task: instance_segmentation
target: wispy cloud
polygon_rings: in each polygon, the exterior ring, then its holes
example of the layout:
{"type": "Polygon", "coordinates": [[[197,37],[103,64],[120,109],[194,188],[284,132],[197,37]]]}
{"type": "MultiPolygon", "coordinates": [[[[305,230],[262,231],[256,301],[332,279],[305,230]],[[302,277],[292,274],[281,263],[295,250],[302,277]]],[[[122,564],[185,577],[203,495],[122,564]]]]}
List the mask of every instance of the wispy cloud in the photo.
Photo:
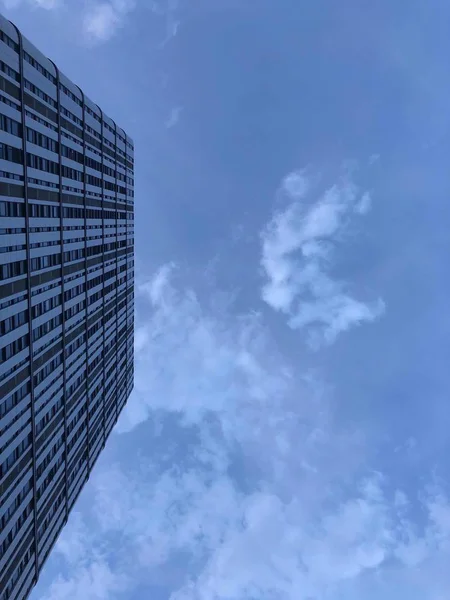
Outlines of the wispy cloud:
{"type": "MultiPolygon", "coordinates": [[[[149,411],[159,408],[176,412],[183,411],[190,421],[198,422],[205,412],[221,413],[226,406],[227,414],[231,413],[237,400],[251,404],[256,399],[274,403],[290,383],[288,371],[284,367],[277,371],[270,367],[270,360],[276,364],[276,357],[267,356],[272,351],[258,315],[243,315],[234,320],[222,308],[221,304],[202,305],[193,288],[181,289],[173,283],[177,272],[174,264],[162,266],[153,277],[138,284],[138,295],[142,302],[148,302],[152,308],[152,316],[137,326],[137,338],[148,340],[141,345],[137,358],[137,365],[145,365],[145,369],[137,369],[135,381],[136,389],[142,403],[147,403],[149,411]]],[[[129,410],[125,413],[132,420],[129,410]]]]}
{"type": "MultiPolygon", "coordinates": [[[[164,32],[164,39],[160,46],[163,47],[173,38],[177,35],[180,22],[177,17],[179,5],[177,0],[157,0],[147,3],[140,0],[96,0],[89,4],[83,20],[83,32],[87,39],[92,42],[105,42],[111,39],[122,26],[124,26],[131,13],[139,6],[143,8],[148,8],[152,14],[163,20],[164,32]]],[[[49,3],[56,2],[59,0],[32,0],[36,2],[49,3]]]]}
{"type": "Polygon", "coordinates": [[[331,391],[311,372],[300,372],[276,350],[276,346],[259,315],[234,315],[211,295],[207,302],[181,283],[185,274],[170,263],[137,286],[138,332],[142,340],[136,354],[136,389],[120,421],[121,441],[139,435],[137,427],[145,427],[146,444],[120,463],[107,464],[101,460],[90,481],[83,512],[72,514],[52,556],[65,564],[64,571],[41,598],[48,600],[92,598],[128,598],[136,589],[146,589],[150,595],[178,600],[233,600],[273,598],[284,600],[351,600],[408,597],[414,600],[436,600],[450,585],[448,569],[438,569],[450,559],[450,504],[444,490],[438,486],[414,494],[402,492],[400,485],[373,471],[367,461],[365,440],[360,431],[346,428],[333,416],[331,391]]]}
{"type": "Polygon", "coordinates": [[[175,126],[178,122],[180,118],[183,108],[184,107],[178,106],[173,108],[172,109],[166,121],[166,128],[170,129],[171,128],[175,126]]]}
{"type": "Polygon", "coordinates": [[[166,0],[160,3],[154,3],[154,9],[165,18],[165,37],[160,47],[166,46],[177,34],[180,26],[180,21],[177,17],[179,10],[179,0],[166,0]]]}
{"type": "Polygon", "coordinates": [[[19,7],[25,1],[25,4],[27,4],[31,7],[37,7],[42,8],[47,10],[51,10],[56,9],[61,7],[65,4],[65,0],[4,0],[0,0],[0,5],[2,5],[7,9],[13,9],[19,7]]]}
{"type": "Polygon", "coordinates": [[[116,32],[119,27],[123,25],[126,17],[135,7],[135,0],[110,0],[106,2],[96,2],[89,7],[84,17],[83,24],[83,31],[89,40],[103,42],[109,40],[116,32]]]}
{"type": "Polygon", "coordinates": [[[315,347],[323,343],[332,343],[340,333],[360,323],[373,321],[384,312],[384,302],[380,299],[368,303],[357,299],[350,293],[350,284],[333,278],[330,273],[337,243],[341,242],[352,216],[368,214],[371,206],[371,197],[368,191],[361,192],[352,180],[349,172],[345,172],[335,184],[325,188],[320,184],[320,176],[307,169],[289,174],[282,183],[279,195],[287,203],[286,207],[276,211],[270,222],[262,233],[262,253],[261,264],[267,281],[262,288],[262,298],[272,308],[287,315],[289,326],[295,329],[307,328],[310,343],[315,347]]]}
{"type": "Polygon", "coordinates": [[[64,0],[32,0],[32,2],[42,8],[50,10],[53,9],[60,7],[64,4],[64,0]]]}

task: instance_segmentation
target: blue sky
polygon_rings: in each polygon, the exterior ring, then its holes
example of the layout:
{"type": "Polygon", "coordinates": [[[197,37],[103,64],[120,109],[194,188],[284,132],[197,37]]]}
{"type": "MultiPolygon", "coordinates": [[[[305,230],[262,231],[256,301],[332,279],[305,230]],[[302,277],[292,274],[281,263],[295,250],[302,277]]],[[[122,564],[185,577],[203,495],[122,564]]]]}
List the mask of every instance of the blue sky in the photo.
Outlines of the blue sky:
{"type": "Polygon", "coordinates": [[[375,3],[285,0],[133,0],[2,0],[4,14],[134,138],[136,154],[136,388],[33,592],[31,600],[345,600],[445,600],[450,588],[450,530],[448,368],[450,322],[448,312],[450,95],[448,23],[450,8],[444,0],[375,3]]]}

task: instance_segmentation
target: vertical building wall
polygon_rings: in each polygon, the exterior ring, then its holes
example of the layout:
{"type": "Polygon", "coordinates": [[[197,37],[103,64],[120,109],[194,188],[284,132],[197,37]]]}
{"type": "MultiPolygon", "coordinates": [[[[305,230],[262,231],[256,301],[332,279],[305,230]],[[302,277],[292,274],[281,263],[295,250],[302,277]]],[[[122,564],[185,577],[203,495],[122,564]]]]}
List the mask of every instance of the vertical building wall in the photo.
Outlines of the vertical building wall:
{"type": "Polygon", "coordinates": [[[26,598],[36,579],[132,389],[133,381],[134,246],[133,144],[129,137],[27,40],[9,21],[0,16],[0,600],[26,598]]]}

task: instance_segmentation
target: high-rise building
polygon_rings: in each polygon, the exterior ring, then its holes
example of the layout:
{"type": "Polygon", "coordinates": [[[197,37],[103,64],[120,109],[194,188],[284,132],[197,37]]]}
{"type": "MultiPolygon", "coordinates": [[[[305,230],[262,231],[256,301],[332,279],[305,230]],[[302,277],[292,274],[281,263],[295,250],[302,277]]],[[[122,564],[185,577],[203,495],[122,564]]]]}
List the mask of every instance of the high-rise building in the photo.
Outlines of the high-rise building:
{"type": "Polygon", "coordinates": [[[127,134],[29,42],[12,23],[0,16],[0,600],[25,599],[37,580],[40,571],[129,396],[133,384],[134,243],[133,143],[127,134]]]}

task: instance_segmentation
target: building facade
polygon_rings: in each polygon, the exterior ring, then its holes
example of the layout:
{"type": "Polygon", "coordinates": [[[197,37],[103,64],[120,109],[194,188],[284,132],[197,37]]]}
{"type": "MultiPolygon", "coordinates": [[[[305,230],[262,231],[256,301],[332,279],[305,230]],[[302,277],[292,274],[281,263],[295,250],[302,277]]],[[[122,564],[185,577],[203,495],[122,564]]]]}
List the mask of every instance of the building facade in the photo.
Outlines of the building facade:
{"type": "Polygon", "coordinates": [[[133,146],[131,139],[23,36],[13,24],[0,15],[0,600],[25,599],[38,578],[40,571],[133,387],[134,237],[133,146]]]}

